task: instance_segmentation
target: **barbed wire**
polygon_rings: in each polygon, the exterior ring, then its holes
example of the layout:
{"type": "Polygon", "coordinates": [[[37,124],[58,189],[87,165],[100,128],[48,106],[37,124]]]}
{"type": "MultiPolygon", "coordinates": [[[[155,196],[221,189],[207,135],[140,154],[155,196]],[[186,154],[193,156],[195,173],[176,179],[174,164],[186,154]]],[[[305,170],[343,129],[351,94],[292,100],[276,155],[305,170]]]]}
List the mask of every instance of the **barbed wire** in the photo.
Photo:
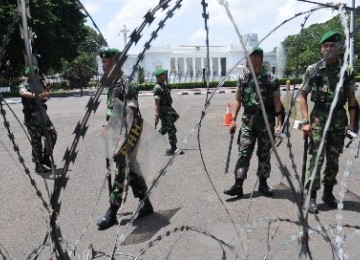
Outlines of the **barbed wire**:
{"type": "MultiPolygon", "coordinates": [[[[72,146],[70,150],[67,149],[64,156],[65,161],[65,165],[67,161],[69,165],[71,163],[74,163],[77,155],[77,153],[76,149],[80,138],[83,137],[83,139],[88,128],[87,123],[90,116],[90,115],[86,114],[83,119],[81,123],[79,122],[74,131],[75,135],[76,135],[72,146]]],[[[54,188],[54,192],[52,195],[51,202],[54,202],[55,207],[59,214],[60,208],[60,203],[56,204],[59,198],[60,194],[61,188],[65,188],[65,187],[67,183],[68,179],[65,175],[66,175],[67,169],[63,170],[62,174],[60,174],[64,176],[57,177],[55,180],[59,179],[58,183],[55,181],[54,188]]],[[[98,104],[98,99],[94,98],[93,100],[92,97],[91,97],[87,106],[87,111],[91,111],[88,113],[91,114],[93,110],[94,112],[95,113],[98,107],[100,102],[98,104]]],[[[140,29],[139,31],[135,31],[134,38],[133,37],[134,42],[138,40],[138,36],[140,36],[140,29]]],[[[122,54],[125,58],[120,57],[118,61],[122,64],[126,59],[126,54],[122,54]]],[[[164,175],[166,171],[165,172],[166,168],[160,171],[157,181],[159,177],[164,175]]],[[[57,227],[57,231],[56,236],[59,236],[61,233],[59,229],[59,227],[57,227]]],[[[159,7],[160,6],[162,2],[167,4],[171,1],[160,1],[159,7]]],[[[197,125],[199,130],[201,127],[201,121],[200,119],[200,123],[197,125]]],[[[191,227],[187,226],[181,226],[187,229],[187,228],[191,229],[191,227]]],[[[41,249],[46,243],[44,242],[42,246],[38,247],[41,249]]],[[[207,102],[206,103],[205,107],[209,105],[211,103],[207,102]]],[[[150,18],[153,16],[149,15],[145,20],[150,18]]],[[[202,120],[205,115],[205,113],[202,113],[202,120]]],[[[151,188],[150,190],[149,188],[149,194],[147,195],[150,195],[151,188]]],[[[28,60],[32,60],[29,57],[28,58],[28,60]]],[[[3,111],[2,107],[1,106],[1,111],[3,111]]],[[[6,118],[3,120],[6,122],[6,118]]],[[[51,215],[54,217],[55,215],[56,214],[51,215]]],[[[55,249],[59,251],[59,248],[55,249]]],[[[216,236],[214,239],[217,240],[216,236]]],[[[153,184],[156,182],[154,180],[153,184]]],[[[135,214],[134,214],[132,218],[133,218],[135,214]]],[[[40,251],[42,250],[38,250],[36,251],[40,251]]],[[[196,231],[200,232],[199,230],[196,231]]],[[[52,220],[54,220],[53,217],[52,220]]],[[[182,1],[177,1],[180,2],[182,1]]],[[[68,164],[67,167],[69,166],[68,164]]],[[[66,168],[65,166],[64,169],[66,168]]],[[[156,241],[158,240],[153,240],[156,241]]],[[[223,245],[222,243],[221,246],[223,245]]],[[[113,257],[114,253],[112,256],[113,257]]]]}

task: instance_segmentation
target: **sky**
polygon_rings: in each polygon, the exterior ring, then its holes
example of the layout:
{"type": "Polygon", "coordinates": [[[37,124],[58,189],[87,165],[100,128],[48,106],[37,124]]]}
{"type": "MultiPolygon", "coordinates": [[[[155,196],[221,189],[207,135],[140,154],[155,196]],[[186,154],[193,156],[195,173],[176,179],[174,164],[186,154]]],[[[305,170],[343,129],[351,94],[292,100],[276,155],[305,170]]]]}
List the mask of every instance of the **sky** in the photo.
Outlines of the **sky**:
{"type": "MultiPolygon", "coordinates": [[[[227,0],[228,6],[241,35],[251,33],[257,33],[259,40],[263,38],[272,30],[286,20],[301,12],[313,9],[317,5],[295,0],[227,0]]],[[[107,41],[109,46],[120,49],[124,49],[124,34],[120,32],[125,26],[129,31],[127,36],[143,22],[144,15],[158,4],[160,0],[81,0],[83,4],[107,41]]],[[[159,33],[157,38],[152,42],[151,46],[190,46],[206,46],[206,33],[204,20],[202,16],[203,8],[200,0],[183,0],[181,8],[176,10],[173,17],[167,21],[164,27],[159,33]]],[[[209,44],[212,46],[241,45],[240,40],[226,12],[225,6],[220,5],[219,0],[205,0],[208,5],[207,11],[209,15],[208,25],[209,29],[209,44]]],[[[306,15],[301,15],[282,26],[263,41],[260,46],[266,51],[271,51],[281,43],[287,36],[299,33],[302,24],[305,20],[306,15]]],[[[142,38],[137,45],[133,45],[129,52],[131,54],[136,54],[140,52],[153,31],[156,30],[158,23],[178,0],[172,0],[168,9],[158,12],[152,24],[144,29],[142,38]]],[[[315,23],[323,23],[339,13],[328,8],[311,13],[305,24],[305,28],[315,23]]],[[[352,7],[353,0],[340,0],[332,3],[342,3],[352,7]]],[[[326,3],[330,0],[316,0],[320,3],[326,3]]],[[[359,5],[360,0],[355,0],[355,5],[359,5]]],[[[89,25],[93,27],[93,23],[89,20],[89,25]]]]}

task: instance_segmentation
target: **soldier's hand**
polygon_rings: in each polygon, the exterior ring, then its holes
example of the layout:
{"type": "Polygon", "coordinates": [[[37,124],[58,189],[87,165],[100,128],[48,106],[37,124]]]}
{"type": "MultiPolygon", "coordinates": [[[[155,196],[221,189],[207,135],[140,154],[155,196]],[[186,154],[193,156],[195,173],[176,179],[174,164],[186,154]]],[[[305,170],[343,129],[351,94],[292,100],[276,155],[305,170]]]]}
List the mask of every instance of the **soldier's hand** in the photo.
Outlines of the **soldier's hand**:
{"type": "Polygon", "coordinates": [[[346,137],[349,137],[347,138],[351,139],[357,136],[357,133],[353,132],[355,131],[355,128],[349,125],[349,127],[348,125],[345,129],[345,133],[344,133],[346,137]]]}
{"type": "Polygon", "coordinates": [[[41,92],[39,96],[41,100],[46,100],[44,101],[48,100],[49,95],[48,92],[44,91],[42,92],[41,92]]]}
{"type": "Polygon", "coordinates": [[[159,115],[155,115],[155,130],[157,126],[157,125],[159,121],[159,115]]]}
{"type": "Polygon", "coordinates": [[[231,133],[229,134],[234,134],[236,129],[236,122],[234,121],[232,121],[230,127],[229,132],[231,133]]]}
{"type": "Polygon", "coordinates": [[[304,139],[305,138],[311,135],[311,129],[312,131],[311,126],[310,124],[305,124],[307,125],[302,125],[303,135],[304,139]]]}
{"type": "Polygon", "coordinates": [[[280,125],[276,127],[275,132],[275,133],[280,134],[282,129],[282,126],[280,125]]]}

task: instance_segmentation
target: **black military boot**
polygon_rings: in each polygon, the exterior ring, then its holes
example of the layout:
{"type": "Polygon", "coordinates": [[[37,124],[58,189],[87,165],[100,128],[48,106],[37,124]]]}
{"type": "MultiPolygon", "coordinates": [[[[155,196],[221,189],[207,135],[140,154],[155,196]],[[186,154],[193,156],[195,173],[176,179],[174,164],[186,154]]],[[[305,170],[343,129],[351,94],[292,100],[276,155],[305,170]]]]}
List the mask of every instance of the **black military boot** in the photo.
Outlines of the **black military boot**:
{"type": "Polygon", "coordinates": [[[138,213],[137,219],[139,219],[148,215],[154,212],[152,205],[149,199],[150,198],[146,198],[144,202],[144,203],[143,207],[139,210],[139,215],[138,213]]]}
{"type": "Polygon", "coordinates": [[[237,196],[241,198],[243,195],[243,183],[244,179],[236,178],[235,179],[235,184],[233,185],[229,188],[225,190],[224,189],[224,194],[231,196],[237,196]]]}
{"type": "Polygon", "coordinates": [[[324,185],[324,189],[322,198],[323,202],[324,202],[329,206],[333,208],[337,208],[338,200],[334,197],[333,192],[333,185],[324,185]]]}
{"type": "Polygon", "coordinates": [[[267,178],[259,178],[259,184],[258,191],[264,195],[269,197],[273,196],[273,191],[267,184],[267,178]]]}
{"type": "Polygon", "coordinates": [[[42,167],[41,163],[35,163],[35,172],[38,173],[43,173],[47,171],[47,169],[42,167]]]}
{"type": "Polygon", "coordinates": [[[112,226],[117,223],[117,219],[116,215],[119,208],[119,206],[113,205],[112,204],[108,210],[107,210],[105,214],[102,218],[98,220],[97,225],[98,226],[100,230],[106,229],[112,226]]]}
{"type": "Polygon", "coordinates": [[[166,154],[165,155],[167,156],[171,156],[177,153],[177,154],[181,155],[185,153],[183,152],[185,151],[179,150],[178,149],[176,146],[171,148],[166,150],[166,154]]]}
{"type": "Polygon", "coordinates": [[[318,211],[318,206],[316,202],[317,195],[317,191],[315,190],[311,190],[310,197],[310,201],[309,205],[308,212],[312,214],[318,214],[319,210],[318,211]]]}
{"type": "MultiPolygon", "coordinates": [[[[46,166],[50,168],[52,168],[51,159],[50,161],[50,156],[48,155],[44,155],[44,157],[42,159],[41,164],[46,166]]],[[[54,167],[56,168],[56,166],[54,163],[54,167]]]]}

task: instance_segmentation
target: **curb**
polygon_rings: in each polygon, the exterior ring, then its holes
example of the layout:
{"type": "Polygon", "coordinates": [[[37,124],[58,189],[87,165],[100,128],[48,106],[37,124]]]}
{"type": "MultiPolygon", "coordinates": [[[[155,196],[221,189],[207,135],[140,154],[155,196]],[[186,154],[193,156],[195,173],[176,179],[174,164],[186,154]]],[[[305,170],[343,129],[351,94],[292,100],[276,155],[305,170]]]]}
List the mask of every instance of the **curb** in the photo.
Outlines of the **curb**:
{"type": "MultiPolygon", "coordinates": [[[[200,95],[208,93],[206,91],[199,91],[189,90],[187,91],[179,91],[175,93],[178,95],[200,95]]],[[[218,90],[215,92],[219,94],[228,93],[236,93],[236,89],[232,89],[234,90],[218,90]]],[[[213,93],[213,90],[210,90],[209,89],[208,94],[213,93]]]]}
{"type": "MultiPolygon", "coordinates": [[[[286,87],[281,86],[280,89],[282,91],[287,91],[286,87]]],[[[296,90],[300,90],[299,89],[298,87],[295,87],[295,90],[292,86],[290,89],[290,91],[296,90]]]]}
{"type": "MultiPolygon", "coordinates": [[[[7,99],[3,99],[5,100],[7,104],[14,104],[21,103],[21,99],[11,99],[5,98],[7,99]]],[[[3,101],[0,102],[4,105],[5,105],[5,102],[3,101]]]]}

